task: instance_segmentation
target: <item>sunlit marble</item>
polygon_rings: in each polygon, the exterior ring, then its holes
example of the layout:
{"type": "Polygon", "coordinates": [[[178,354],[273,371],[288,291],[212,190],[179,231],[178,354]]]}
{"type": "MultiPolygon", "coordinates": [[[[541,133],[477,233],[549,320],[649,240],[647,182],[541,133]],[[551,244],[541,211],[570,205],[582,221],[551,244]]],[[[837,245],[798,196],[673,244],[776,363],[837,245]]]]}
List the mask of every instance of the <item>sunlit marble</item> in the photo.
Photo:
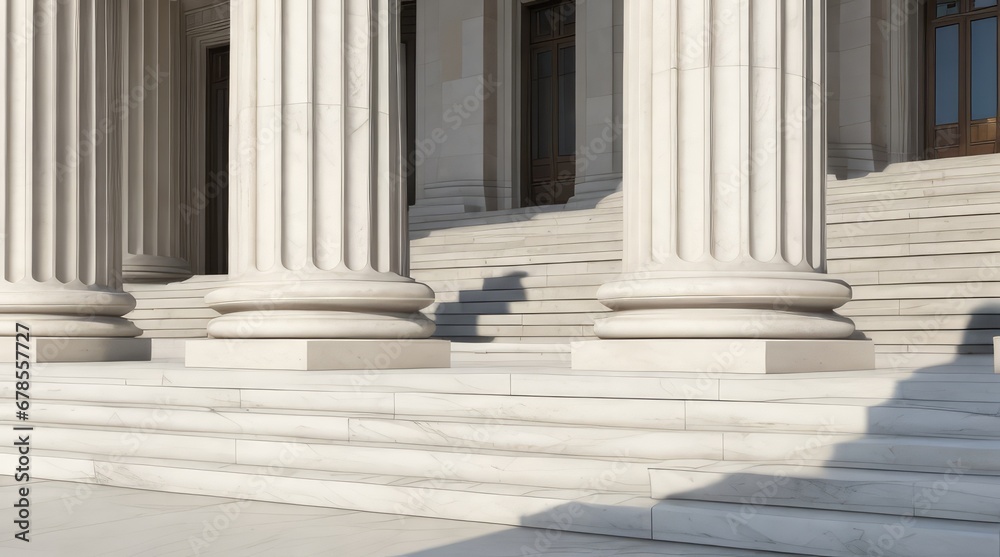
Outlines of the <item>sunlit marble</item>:
{"type": "MultiPolygon", "coordinates": [[[[354,557],[408,556],[417,557],[501,557],[539,554],[554,557],[601,555],[636,556],[763,557],[777,554],[573,533],[552,529],[546,530],[299,506],[61,482],[37,482],[32,484],[32,527],[30,544],[15,540],[8,526],[0,539],[0,554],[32,557],[72,555],[76,557],[159,556],[321,556],[354,557]]],[[[12,501],[15,486],[11,477],[0,477],[0,500],[12,501]]]]}

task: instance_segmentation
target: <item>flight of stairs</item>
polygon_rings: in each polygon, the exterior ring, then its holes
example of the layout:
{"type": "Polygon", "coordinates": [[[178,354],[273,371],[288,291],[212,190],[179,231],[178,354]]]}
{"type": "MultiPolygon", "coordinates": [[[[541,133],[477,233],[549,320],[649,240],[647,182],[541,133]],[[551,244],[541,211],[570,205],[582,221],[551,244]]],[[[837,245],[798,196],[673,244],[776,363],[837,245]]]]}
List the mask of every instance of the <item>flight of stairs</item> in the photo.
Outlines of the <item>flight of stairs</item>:
{"type": "Polygon", "coordinates": [[[992,361],[993,337],[1000,335],[1000,157],[990,155],[898,164],[869,177],[829,182],[827,194],[828,272],[847,280],[854,289],[854,299],[839,311],[853,320],[874,341],[885,365],[987,364],[992,361]]]}
{"type": "Polygon", "coordinates": [[[576,210],[558,206],[411,220],[411,277],[434,288],[437,302],[424,311],[437,325],[435,336],[459,341],[505,343],[567,343],[573,340],[593,338],[593,318],[609,310],[596,300],[597,288],[621,273],[622,233],[622,193],[618,192],[602,200],[595,208],[576,210]]]}
{"type": "MultiPolygon", "coordinates": [[[[905,557],[1000,557],[1000,378],[993,374],[888,370],[773,376],[574,372],[558,367],[410,370],[374,373],[186,369],[180,362],[36,365],[32,385],[32,477],[234,498],[537,527],[554,533],[568,531],[822,556],[875,555],[905,557]]],[[[9,445],[0,449],[0,474],[13,472],[17,455],[9,445]]],[[[13,405],[12,384],[0,384],[1,402],[13,405]]]]}

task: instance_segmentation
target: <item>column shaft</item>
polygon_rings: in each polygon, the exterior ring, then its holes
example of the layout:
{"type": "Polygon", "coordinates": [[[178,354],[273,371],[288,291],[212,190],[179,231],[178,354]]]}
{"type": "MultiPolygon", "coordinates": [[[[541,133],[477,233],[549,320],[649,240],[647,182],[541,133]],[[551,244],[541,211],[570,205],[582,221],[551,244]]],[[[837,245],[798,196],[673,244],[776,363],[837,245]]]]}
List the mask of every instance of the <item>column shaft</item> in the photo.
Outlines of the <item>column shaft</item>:
{"type": "Polygon", "coordinates": [[[120,43],[121,6],[117,0],[90,0],[74,2],[51,0],[11,0],[0,7],[0,24],[8,37],[0,46],[0,169],[6,193],[0,197],[0,226],[4,232],[2,256],[0,260],[0,336],[14,335],[14,321],[29,324],[33,337],[91,337],[74,343],[36,345],[39,360],[118,359],[148,356],[148,344],[130,338],[142,332],[122,316],[134,307],[134,298],[121,290],[120,269],[121,261],[120,224],[121,154],[118,136],[122,111],[120,43]],[[111,343],[108,337],[125,337],[111,343]]]}
{"type": "Polygon", "coordinates": [[[180,54],[179,3],[156,0],[127,0],[123,5],[124,30],[123,53],[129,109],[124,133],[125,171],[124,205],[125,253],[123,261],[123,274],[125,282],[165,282],[182,280],[191,276],[189,264],[181,257],[180,243],[179,136],[180,117],[178,100],[179,70],[177,63],[180,54]]]}
{"type": "Polygon", "coordinates": [[[600,338],[846,338],[854,332],[853,323],[831,311],[850,300],[850,286],[825,275],[823,205],[825,158],[823,111],[824,11],[821,5],[797,0],[673,2],[629,0],[625,8],[625,276],[600,288],[599,299],[616,312],[595,325],[600,338]]]}
{"type": "Polygon", "coordinates": [[[396,173],[399,159],[396,69],[396,2],[389,0],[297,1],[249,0],[232,4],[232,54],[233,66],[231,163],[230,272],[236,284],[207,295],[206,301],[223,315],[209,323],[208,334],[220,338],[276,338],[327,339],[426,338],[433,330],[433,324],[417,312],[434,301],[431,289],[400,275],[402,185],[396,173]]]}

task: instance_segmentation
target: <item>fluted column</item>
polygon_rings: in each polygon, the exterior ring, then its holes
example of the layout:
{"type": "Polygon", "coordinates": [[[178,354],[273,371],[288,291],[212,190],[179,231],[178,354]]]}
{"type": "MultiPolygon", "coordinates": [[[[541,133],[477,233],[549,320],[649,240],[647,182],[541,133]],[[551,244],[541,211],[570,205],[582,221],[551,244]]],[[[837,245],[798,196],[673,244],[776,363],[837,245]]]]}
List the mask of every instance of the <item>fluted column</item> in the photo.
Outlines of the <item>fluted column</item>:
{"type": "MultiPolygon", "coordinates": [[[[403,198],[397,173],[399,157],[396,87],[397,1],[391,0],[295,1],[249,0],[232,4],[232,90],[230,254],[232,285],[209,294],[205,301],[222,315],[209,323],[208,334],[219,339],[355,339],[356,343],[277,343],[286,353],[289,346],[302,348],[302,367],[418,367],[448,365],[448,346],[441,341],[415,341],[432,335],[434,324],[418,312],[435,300],[431,289],[399,274],[403,198]],[[313,363],[312,347],[328,347],[357,355],[351,362],[325,356],[313,363]],[[434,351],[434,357],[421,359],[414,354],[434,351]],[[388,350],[397,355],[375,361],[388,350]]],[[[188,365],[223,365],[212,352],[213,340],[188,344],[188,365]]],[[[271,344],[263,342],[228,343],[228,356],[243,357],[271,344]]],[[[274,364],[248,358],[245,364],[255,367],[301,367],[290,362],[274,364]]]]}
{"type": "Polygon", "coordinates": [[[129,102],[125,130],[124,214],[125,252],[123,262],[123,274],[125,282],[166,282],[182,280],[191,276],[190,266],[181,256],[180,244],[179,135],[180,116],[178,112],[179,102],[179,2],[165,2],[161,0],[127,0],[122,4],[124,21],[123,59],[129,102]]]}
{"type": "Polygon", "coordinates": [[[148,358],[148,340],[131,339],[142,332],[122,316],[134,307],[134,298],[121,290],[120,196],[121,172],[120,122],[121,118],[120,3],[116,0],[61,1],[53,0],[9,0],[0,10],[0,17],[7,39],[0,44],[0,97],[4,108],[0,115],[0,168],[6,194],[0,198],[0,219],[4,233],[0,272],[0,336],[14,336],[16,321],[30,326],[38,360],[89,360],[148,358]]]}
{"type": "MultiPolygon", "coordinates": [[[[850,286],[825,274],[824,217],[825,144],[824,121],[824,56],[825,10],[817,3],[794,0],[709,0],[698,2],[661,2],[657,0],[628,0],[625,9],[624,276],[601,287],[597,297],[614,312],[594,325],[596,334],[603,339],[844,339],[854,334],[854,323],[832,311],[851,299],[850,286]]],[[[626,343],[622,346],[658,346],[661,360],[669,360],[671,343],[626,343]]],[[[574,357],[574,367],[588,367],[582,352],[574,357]]],[[[674,364],[650,362],[649,369],[675,368],[674,364]]],[[[871,343],[843,345],[868,351],[871,343]]],[[[793,344],[765,342],[765,347],[793,344]]]]}

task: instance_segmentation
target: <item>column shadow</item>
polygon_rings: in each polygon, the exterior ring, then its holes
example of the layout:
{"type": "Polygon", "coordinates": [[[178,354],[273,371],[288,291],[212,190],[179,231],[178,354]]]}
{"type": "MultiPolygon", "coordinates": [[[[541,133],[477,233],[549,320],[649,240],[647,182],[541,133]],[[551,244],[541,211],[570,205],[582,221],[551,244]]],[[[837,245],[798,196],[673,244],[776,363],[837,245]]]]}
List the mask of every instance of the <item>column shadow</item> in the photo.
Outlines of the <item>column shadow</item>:
{"type": "Polygon", "coordinates": [[[440,302],[434,312],[434,319],[439,331],[434,336],[458,342],[470,342],[489,343],[500,337],[509,338],[513,335],[506,334],[488,334],[492,327],[498,332],[509,331],[511,327],[520,327],[520,314],[511,312],[511,303],[528,300],[523,280],[529,274],[523,271],[513,271],[498,277],[487,277],[482,279],[482,287],[478,289],[459,290],[452,301],[440,302]],[[510,316],[506,318],[497,316],[510,316]]]}

